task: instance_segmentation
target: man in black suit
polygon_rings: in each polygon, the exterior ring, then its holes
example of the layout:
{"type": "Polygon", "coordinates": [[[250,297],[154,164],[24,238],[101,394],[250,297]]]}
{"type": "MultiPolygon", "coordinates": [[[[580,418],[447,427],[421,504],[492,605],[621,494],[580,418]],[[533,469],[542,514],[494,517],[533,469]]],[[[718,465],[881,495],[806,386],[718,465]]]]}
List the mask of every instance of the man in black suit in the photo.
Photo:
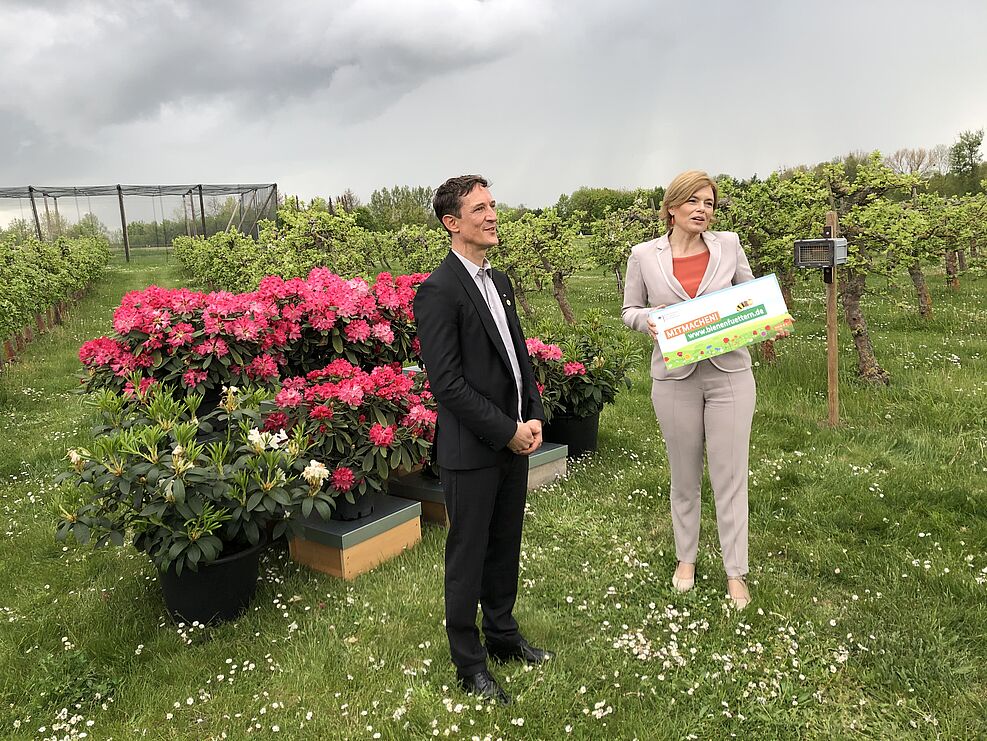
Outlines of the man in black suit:
{"type": "Polygon", "coordinates": [[[527,488],[528,456],[541,445],[544,414],[516,311],[512,286],[504,274],[491,268],[485,256],[488,248],[498,243],[496,206],[484,177],[462,176],[449,180],[437,189],[432,207],[451,237],[451,251],[418,290],[414,305],[423,362],[438,408],[436,451],[450,524],[445,551],[445,594],[446,628],[459,683],[466,691],[507,704],[509,698],[488,670],[486,658],[542,663],[552,657],[552,653],[532,646],[522,637],[512,613],[517,595],[522,524],[527,488]],[[480,603],[485,646],[480,642],[475,615],[480,603]]]}

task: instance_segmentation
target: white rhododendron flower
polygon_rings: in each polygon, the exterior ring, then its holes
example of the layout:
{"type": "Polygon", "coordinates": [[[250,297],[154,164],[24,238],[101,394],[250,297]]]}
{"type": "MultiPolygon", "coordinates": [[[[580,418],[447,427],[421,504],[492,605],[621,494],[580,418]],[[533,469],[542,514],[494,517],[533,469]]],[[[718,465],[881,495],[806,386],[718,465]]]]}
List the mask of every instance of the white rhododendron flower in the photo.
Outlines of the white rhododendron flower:
{"type": "Polygon", "coordinates": [[[247,440],[254,449],[259,451],[264,449],[266,444],[265,433],[261,433],[257,428],[252,428],[247,435],[247,440]]]}
{"type": "Polygon", "coordinates": [[[276,449],[288,439],[286,433],[282,430],[275,433],[261,431],[256,428],[252,428],[247,435],[248,442],[256,452],[260,452],[267,448],[276,449]]]}
{"type": "Polygon", "coordinates": [[[305,481],[314,487],[318,487],[322,485],[323,481],[330,476],[330,472],[324,464],[315,460],[311,460],[309,465],[304,469],[302,474],[305,481]]]}

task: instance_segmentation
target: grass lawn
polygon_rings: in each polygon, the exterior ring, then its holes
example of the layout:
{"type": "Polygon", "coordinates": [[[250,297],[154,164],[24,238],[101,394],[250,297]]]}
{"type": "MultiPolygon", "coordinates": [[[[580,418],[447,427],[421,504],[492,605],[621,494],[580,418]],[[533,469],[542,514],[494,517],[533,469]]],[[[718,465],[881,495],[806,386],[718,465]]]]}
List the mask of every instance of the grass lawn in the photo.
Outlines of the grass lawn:
{"type": "MultiPolygon", "coordinates": [[[[634,373],[634,388],[603,413],[599,454],[571,465],[568,478],[529,495],[517,616],[531,642],[557,650],[559,659],[542,668],[493,667],[516,701],[506,708],[477,704],[456,690],[442,623],[443,530],[428,526],[418,547],[349,584],[293,565],[276,547],[268,552],[255,606],[236,624],[193,630],[169,622],[150,562],[130,548],[95,551],[54,541],[57,504],[52,482],[67,448],[85,443],[92,414],[77,393],[77,348],[84,340],[110,331],[112,311],[126,289],[182,283],[177,266],[162,254],[143,254],[128,266],[115,261],[104,281],[73,309],[67,323],[36,341],[0,378],[0,625],[0,737],[120,739],[317,738],[746,738],[970,739],[987,737],[987,344],[987,278],[967,275],[959,292],[948,292],[934,275],[935,319],[921,324],[907,286],[892,287],[867,301],[877,352],[894,379],[890,388],[865,388],[852,378],[855,358],[846,327],[842,327],[842,427],[826,429],[824,310],[821,279],[802,289],[794,308],[798,333],[779,345],[779,363],[755,368],[759,391],[751,460],[751,607],[739,614],[727,609],[711,497],[705,496],[697,589],[682,596],[669,586],[674,561],[663,445],[650,405],[646,361],[634,373]]],[[[611,277],[587,272],[573,279],[573,302],[581,316],[596,311],[618,325],[620,300],[611,277]]],[[[533,297],[542,315],[555,313],[548,294],[533,297]]]]}

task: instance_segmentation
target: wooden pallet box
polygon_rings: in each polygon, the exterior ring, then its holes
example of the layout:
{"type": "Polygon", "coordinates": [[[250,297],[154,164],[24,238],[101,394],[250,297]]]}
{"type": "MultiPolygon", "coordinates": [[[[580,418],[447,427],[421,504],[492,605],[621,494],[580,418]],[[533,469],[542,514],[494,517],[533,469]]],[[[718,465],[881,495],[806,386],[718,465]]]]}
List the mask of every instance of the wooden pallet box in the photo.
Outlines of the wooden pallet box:
{"type": "Polygon", "coordinates": [[[315,517],[304,519],[302,536],[291,539],[289,549],[292,559],[309,567],[342,579],[350,580],[399,555],[421,540],[421,506],[419,502],[388,495],[376,495],[373,513],[367,517],[351,521],[325,520],[315,517]]]}

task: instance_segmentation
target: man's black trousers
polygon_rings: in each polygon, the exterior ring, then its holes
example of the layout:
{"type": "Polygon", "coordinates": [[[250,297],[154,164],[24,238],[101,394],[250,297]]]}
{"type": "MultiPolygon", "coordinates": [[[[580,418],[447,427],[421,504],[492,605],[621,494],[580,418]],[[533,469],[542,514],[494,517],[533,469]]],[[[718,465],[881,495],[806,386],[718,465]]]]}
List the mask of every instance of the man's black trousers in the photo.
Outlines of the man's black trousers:
{"type": "Polygon", "coordinates": [[[523,517],[526,498],[529,460],[506,449],[499,453],[497,465],[487,468],[464,470],[440,469],[450,523],[445,552],[445,602],[446,626],[453,663],[461,674],[469,675],[486,668],[486,651],[480,641],[476,621],[477,603],[483,612],[482,626],[486,643],[500,646],[514,646],[521,637],[513,613],[518,590],[519,558],[523,517]]]}

